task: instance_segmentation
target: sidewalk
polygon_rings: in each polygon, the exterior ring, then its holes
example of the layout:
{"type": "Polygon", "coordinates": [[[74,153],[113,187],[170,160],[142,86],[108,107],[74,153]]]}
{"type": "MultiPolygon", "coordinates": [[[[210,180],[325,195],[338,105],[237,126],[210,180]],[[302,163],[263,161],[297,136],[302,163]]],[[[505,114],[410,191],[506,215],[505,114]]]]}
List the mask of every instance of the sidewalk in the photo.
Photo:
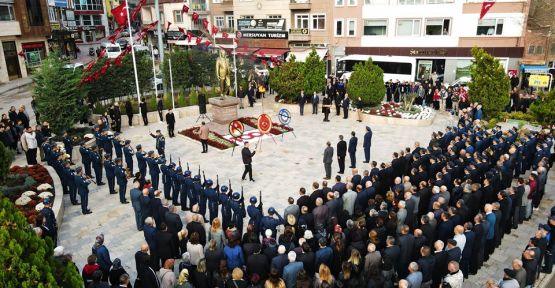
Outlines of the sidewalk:
{"type": "Polygon", "coordinates": [[[0,85],[0,95],[16,89],[24,88],[25,86],[33,84],[32,83],[32,78],[30,77],[27,77],[23,78],[17,79],[0,85]]]}

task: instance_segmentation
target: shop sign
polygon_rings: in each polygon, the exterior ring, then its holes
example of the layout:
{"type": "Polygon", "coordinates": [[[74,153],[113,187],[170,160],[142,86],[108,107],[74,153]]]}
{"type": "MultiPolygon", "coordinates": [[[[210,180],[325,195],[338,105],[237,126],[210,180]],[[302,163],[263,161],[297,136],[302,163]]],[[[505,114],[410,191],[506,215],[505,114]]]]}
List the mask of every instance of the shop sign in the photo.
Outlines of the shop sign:
{"type": "Polygon", "coordinates": [[[61,25],[59,24],[61,23],[51,22],[50,25],[50,27],[52,31],[55,30],[60,30],[61,25]]]}
{"type": "Polygon", "coordinates": [[[536,87],[544,88],[549,87],[550,77],[549,75],[539,75],[533,74],[529,76],[529,86],[536,87]]]}
{"type": "Polygon", "coordinates": [[[237,19],[238,31],[244,31],[246,30],[251,31],[285,31],[285,19],[280,18],[276,19],[237,19]]]}
{"type": "Polygon", "coordinates": [[[242,38],[261,39],[288,39],[288,33],[285,31],[272,31],[274,32],[262,31],[258,32],[254,31],[242,31],[242,38]]]}
{"type": "Polygon", "coordinates": [[[289,30],[289,34],[296,35],[309,35],[310,33],[308,28],[292,28],[290,29],[289,30]]]}
{"type": "Polygon", "coordinates": [[[447,56],[448,52],[447,49],[410,49],[409,54],[411,56],[447,56]]]}

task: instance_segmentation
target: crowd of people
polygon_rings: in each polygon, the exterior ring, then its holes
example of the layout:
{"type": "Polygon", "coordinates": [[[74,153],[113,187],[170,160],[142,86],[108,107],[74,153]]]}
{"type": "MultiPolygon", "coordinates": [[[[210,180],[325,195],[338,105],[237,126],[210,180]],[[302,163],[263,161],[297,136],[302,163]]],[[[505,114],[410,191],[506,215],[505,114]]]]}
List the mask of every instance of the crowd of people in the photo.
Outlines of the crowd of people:
{"type": "MultiPolygon", "coordinates": [[[[144,234],[145,242],[135,255],[136,287],[395,287],[461,287],[465,278],[476,273],[501,243],[505,235],[529,219],[543,199],[549,169],[552,165],[553,130],[527,131],[514,128],[504,131],[498,126],[486,130],[475,117],[478,104],[461,110],[458,125],[434,133],[426,147],[417,142],[414,146],[394,153],[391,162],[378,163],[374,161],[360,174],[355,161],[351,162],[352,176],[337,175],[332,186],[327,180],[313,183],[311,193],[300,187],[298,198],[288,197],[286,207],[281,214],[272,207],[264,210],[261,196],[244,199],[243,193],[233,190],[230,182],[220,185],[219,180],[207,179],[202,171],[164,159],[159,131],[153,135],[157,140],[158,155],[152,151],[145,153],[139,144],[133,150],[130,143],[109,135],[107,124],[100,120],[94,128],[96,141],[91,164],[83,158],[83,168],[77,172],[84,182],[91,181],[93,169],[97,185],[102,185],[103,171],[108,179],[110,193],[115,193],[114,178],[118,183],[121,203],[126,203],[127,179],[133,178],[129,193],[135,216],[136,228],[144,234]],[[114,163],[106,156],[104,167],[100,166],[101,153],[117,155],[114,163]],[[137,161],[139,172],[134,173],[133,155],[137,161]],[[187,212],[184,218],[179,215],[178,208],[187,212]]],[[[529,242],[521,259],[515,259],[511,267],[505,270],[501,281],[488,281],[489,287],[523,287],[533,285],[539,271],[551,273],[555,244],[550,232],[555,226],[553,215],[546,224],[542,224],[529,242]]],[[[119,259],[112,260],[102,234],[98,236],[82,272],[85,287],[130,287],[131,280],[119,259]]],[[[83,203],[85,194],[75,176],[67,178],[65,170],[57,168],[63,185],[74,201],[77,190],[83,203]]],[[[61,150],[45,143],[47,159],[54,167],[65,167],[74,174],[61,150]]],[[[85,204],[83,214],[90,212],[85,204]]]]}

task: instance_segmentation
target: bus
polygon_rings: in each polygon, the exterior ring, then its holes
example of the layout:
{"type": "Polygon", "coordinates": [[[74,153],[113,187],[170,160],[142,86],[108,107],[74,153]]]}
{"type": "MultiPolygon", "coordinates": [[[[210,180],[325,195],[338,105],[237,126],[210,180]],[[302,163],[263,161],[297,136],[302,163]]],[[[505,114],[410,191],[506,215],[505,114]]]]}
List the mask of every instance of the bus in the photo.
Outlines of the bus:
{"type": "Polygon", "coordinates": [[[372,58],[374,64],[378,65],[384,72],[384,82],[390,80],[409,81],[415,81],[416,60],[412,57],[400,56],[383,56],[361,55],[355,54],[343,57],[337,60],[336,73],[336,77],[339,79],[349,79],[354,69],[355,64],[367,61],[369,57],[372,58]]]}

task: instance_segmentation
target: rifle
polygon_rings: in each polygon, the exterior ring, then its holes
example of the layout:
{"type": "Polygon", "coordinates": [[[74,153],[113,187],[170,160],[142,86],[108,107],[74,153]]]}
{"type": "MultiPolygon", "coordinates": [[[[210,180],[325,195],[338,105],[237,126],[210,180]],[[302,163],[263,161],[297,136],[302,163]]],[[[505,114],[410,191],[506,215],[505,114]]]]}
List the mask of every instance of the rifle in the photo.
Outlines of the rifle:
{"type": "Polygon", "coordinates": [[[204,186],[206,185],[206,180],[205,173],[206,172],[202,171],[204,183],[201,185],[204,186]]]}
{"type": "Polygon", "coordinates": [[[172,160],[172,155],[170,153],[170,163],[174,162],[172,160]]]}
{"type": "Polygon", "coordinates": [[[178,161],[178,163],[181,168],[181,161],[179,156],[178,161]]]}
{"type": "Polygon", "coordinates": [[[263,208],[262,197],[261,190],[259,190],[259,195],[260,203],[259,201],[258,209],[262,212],[263,212],[263,208]]]}
{"type": "Polygon", "coordinates": [[[199,175],[200,178],[200,170],[201,172],[200,168],[200,164],[198,167],[198,174],[196,175],[199,175]]]}
{"type": "Polygon", "coordinates": [[[220,190],[219,180],[219,176],[217,174],[217,178],[216,189],[215,187],[216,191],[218,191],[220,190]]]}
{"type": "Polygon", "coordinates": [[[189,163],[187,161],[187,171],[190,171],[189,167],[189,163]]]}

